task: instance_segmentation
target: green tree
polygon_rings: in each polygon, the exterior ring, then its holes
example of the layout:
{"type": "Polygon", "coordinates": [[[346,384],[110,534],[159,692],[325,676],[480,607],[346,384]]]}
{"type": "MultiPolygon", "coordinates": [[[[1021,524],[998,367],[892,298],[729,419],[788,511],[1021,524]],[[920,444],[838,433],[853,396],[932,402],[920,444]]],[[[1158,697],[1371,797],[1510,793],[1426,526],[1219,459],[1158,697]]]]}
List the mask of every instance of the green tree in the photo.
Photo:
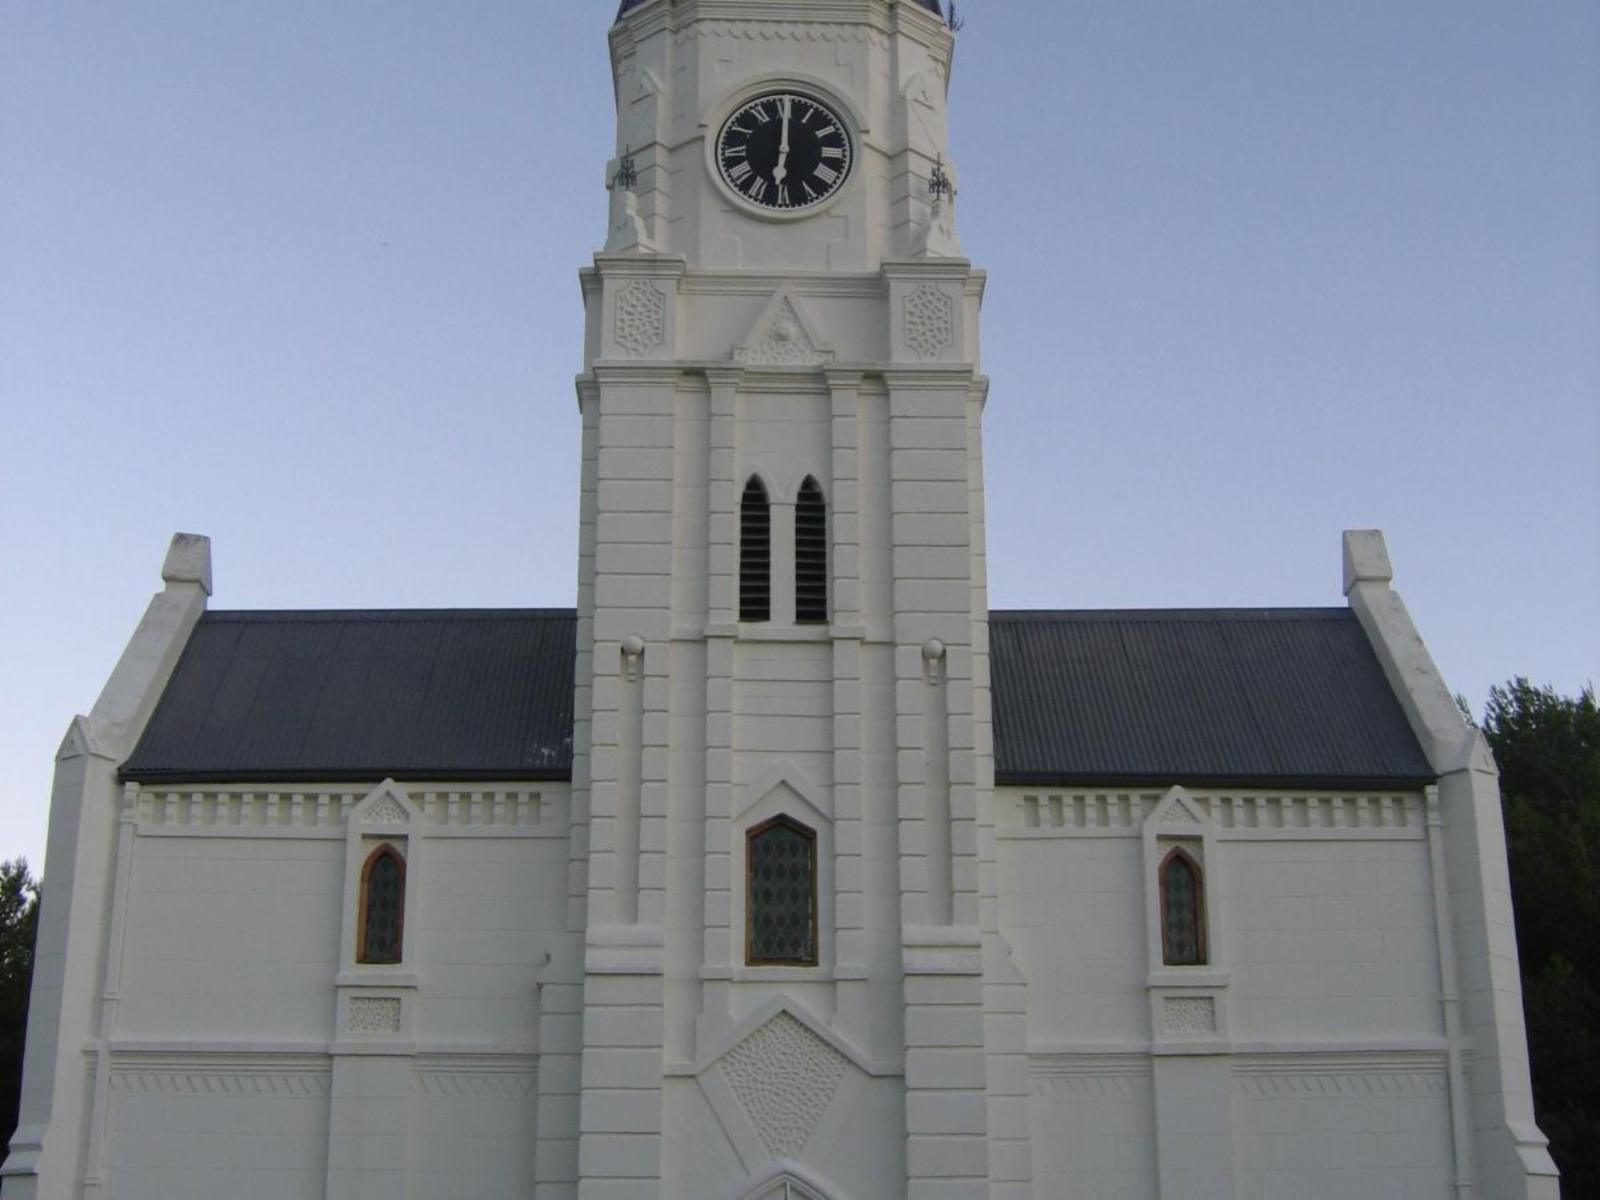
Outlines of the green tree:
{"type": "Polygon", "coordinates": [[[1572,699],[1519,678],[1492,690],[1482,726],[1499,764],[1537,1115],[1563,1177],[1563,1197],[1600,1197],[1600,932],[1600,713],[1592,687],[1572,699]]]}
{"type": "Polygon", "coordinates": [[[38,915],[38,885],[29,872],[26,859],[0,863],[0,1162],[6,1157],[9,1140],[17,1122],[24,1044],[38,915]]]}

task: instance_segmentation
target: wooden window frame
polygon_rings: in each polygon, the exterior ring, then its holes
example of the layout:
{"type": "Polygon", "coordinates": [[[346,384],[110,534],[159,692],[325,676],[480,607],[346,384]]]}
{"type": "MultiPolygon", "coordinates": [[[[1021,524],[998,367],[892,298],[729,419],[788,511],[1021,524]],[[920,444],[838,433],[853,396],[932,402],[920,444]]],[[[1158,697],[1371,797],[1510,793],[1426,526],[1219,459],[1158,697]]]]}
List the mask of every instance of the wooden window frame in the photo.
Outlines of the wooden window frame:
{"type": "Polygon", "coordinates": [[[750,828],[746,833],[745,912],[745,962],[747,966],[764,967],[813,968],[819,965],[818,845],[819,839],[815,830],[786,815],[779,815],[750,828]],[[753,855],[755,839],[779,825],[803,836],[810,846],[810,870],[808,884],[809,915],[809,955],[804,959],[779,959],[757,958],[754,953],[753,939],[755,923],[754,918],[753,855]]]}
{"type": "Polygon", "coordinates": [[[406,858],[393,843],[385,842],[376,847],[368,856],[361,870],[357,919],[357,942],[356,963],[365,965],[394,966],[404,962],[404,947],[407,885],[407,867],[406,858]],[[394,959],[376,959],[369,957],[367,947],[367,917],[371,872],[382,858],[393,858],[398,868],[399,899],[395,935],[398,952],[394,959]]]}
{"type": "Polygon", "coordinates": [[[1160,904],[1160,931],[1162,964],[1171,967],[1192,967],[1209,965],[1209,954],[1204,870],[1194,856],[1182,847],[1173,847],[1161,860],[1157,873],[1157,880],[1160,904]],[[1176,962],[1170,957],[1168,891],[1168,869],[1179,860],[1188,868],[1194,883],[1194,914],[1196,957],[1193,962],[1176,962]]]}

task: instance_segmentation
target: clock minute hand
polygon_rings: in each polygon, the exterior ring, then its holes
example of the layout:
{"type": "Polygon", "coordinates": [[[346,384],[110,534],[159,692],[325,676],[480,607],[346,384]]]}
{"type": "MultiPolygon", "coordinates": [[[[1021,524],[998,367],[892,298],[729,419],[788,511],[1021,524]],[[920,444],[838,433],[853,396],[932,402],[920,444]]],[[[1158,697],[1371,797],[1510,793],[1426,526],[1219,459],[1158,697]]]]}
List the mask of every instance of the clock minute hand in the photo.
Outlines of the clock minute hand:
{"type": "Polygon", "coordinates": [[[781,136],[778,159],[773,171],[773,178],[775,183],[782,183],[787,174],[785,163],[790,148],[789,143],[789,130],[790,112],[789,105],[781,105],[781,136]]]}

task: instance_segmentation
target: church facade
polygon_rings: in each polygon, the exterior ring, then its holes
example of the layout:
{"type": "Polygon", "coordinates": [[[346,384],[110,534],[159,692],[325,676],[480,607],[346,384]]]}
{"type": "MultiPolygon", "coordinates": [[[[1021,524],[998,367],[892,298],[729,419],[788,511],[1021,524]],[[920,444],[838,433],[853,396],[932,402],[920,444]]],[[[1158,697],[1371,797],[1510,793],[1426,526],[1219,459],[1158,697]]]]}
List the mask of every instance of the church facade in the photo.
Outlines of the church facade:
{"type": "Polygon", "coordinates": [[[577,606],[567,610],[215,611],[207,539],[177,535],[157,594],[92,712],[73,721],[58,754],[20,1124],[0,1176],[4,1200],[504,1200],[1056,1200],[1555,1199],[1558,1183],[1533,1117],[1496,769],[1481,736],[1464,723],[1395,590],[1381,534],[1345,534],[1343,604],[1310,609],[991,612],[986,593],[979,318],[985,278],[961,253],[944,110],[953,36],[935,0],[626,0],[610,35],[619,116],[606,247],[585,271],[577,606]]]}

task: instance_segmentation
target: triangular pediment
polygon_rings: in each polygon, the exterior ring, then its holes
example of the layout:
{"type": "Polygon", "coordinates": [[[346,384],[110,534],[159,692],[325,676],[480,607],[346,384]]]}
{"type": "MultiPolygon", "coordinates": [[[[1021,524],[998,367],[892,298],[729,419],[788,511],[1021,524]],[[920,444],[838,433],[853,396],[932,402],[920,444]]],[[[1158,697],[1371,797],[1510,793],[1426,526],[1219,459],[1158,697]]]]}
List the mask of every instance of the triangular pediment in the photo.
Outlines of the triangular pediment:
{"type": "Polygon", "coordinates": [[[773,295],[741,344],[733,352],[734,362],[752,366],[819,366],[833,362],[834,350],[821,337],[802,300],[785,284],[773,295]]]}
{"type": "Polygon", "coordinates": [[[358,803],[352,811],[351,819],[354,824],[365,826],[385,826],[408,825],[414,822],[418,814],[417,808],[406,791],[392,779],[386,779],[358,803]]]}
{"type": "Polygon", "coordinates": [[[1203,833],[1209,825],[1209,819],[1202,807],[1182,787],[1173,787],[1165,793],[1147,819],[1147,825],[1155,827],[1163,834],[1203,833]]]}
{"type": "Polygon", "coordinates": [[[809,811],[810,819],[819,819],[825,822],[832,822],[832,806],[829,800],[829,790],[819,787],[810,777],[791,762],[784,762],[770,769],[751,781],[742,791],[735,816],[740,816],[768,800],[774,793],[783,792],[792,803],[781,807],[799,806],[809,811]]]}
{"type": "Polygon", "coordinates": [[[745,1194],[744,1200],[829,1200],[829,1195],[791,1170],[785,1170],[766,1179],[752,1190],[745,1194]]]}
{"type": "MultiPolygon", "coordinates": [[[[869,1074],[873,1073],[868,1058],[857,1048],[832,1030],[792,997],[778,996],[772,998],[740,1021],[724,1030],[721,1036],[710,1040],[709,1051],[699,1061],[695,1074],[702,1074],[718,1065],[730,1054],[772,1023],[781,1019],[793,1022],[855,1067],[869,1074]]],[[[787,1029],[787,1025],[780,1024],[773,1032],[787,1029]]]]}

